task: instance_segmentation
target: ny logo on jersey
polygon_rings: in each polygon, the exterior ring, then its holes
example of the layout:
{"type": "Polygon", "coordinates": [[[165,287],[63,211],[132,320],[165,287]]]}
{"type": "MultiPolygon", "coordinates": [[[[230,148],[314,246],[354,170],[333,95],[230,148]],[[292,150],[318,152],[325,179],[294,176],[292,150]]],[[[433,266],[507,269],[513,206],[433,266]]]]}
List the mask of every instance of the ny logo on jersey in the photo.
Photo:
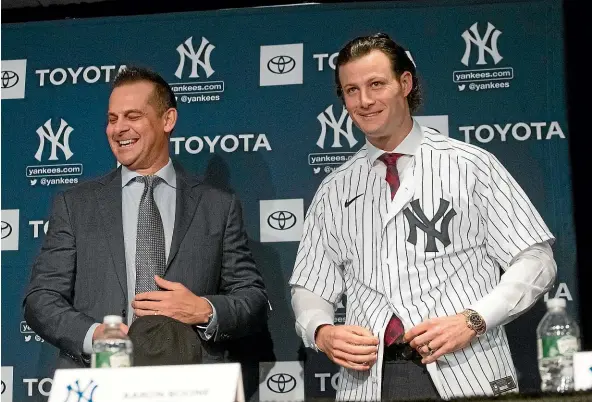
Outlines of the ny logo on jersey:
{"type": "Polygon", "coordinates": [[[198,64],[205,71],[208,78],[215,72],[211,66],[210,61],[210,55],[215,46],[210,43],[205,37],[203,37],[199,48],[197,52],[195,52],[192,41],[192,37],[189,37],[184,43],[180,44],[177,48],[180,58],[179,64],[175,73],[175,76],[180,79],[182,78],[182,73],[184,68],[186,55],[191,61],[191,72],[188,78],[198,78],[198,64]]]}
{"type": "Polygon", "coordinates": [[[441,198],[438,210],[432,220],[429,220],[421,208],[418,198],[411,202],[411,207],[404,210],[404,214],[407,219],[410,226],[410,232],[407,241],[414,245],[417,245],[417,227],[425,232],[427,236],[426,247],[425,252],[437,252],[439,251],[435,241],[436,237],[446,248],[451,243],[449,237],[449,226],[452,219],[456,214],[453,208],[446,212],[450,203],[441,198]],[[436,230],[436,225],[441,219],[440,231],[436,230]]]}
{"type": "Polygon", "coordinates": [[[462,35],[466,45],[465,52],[461,60],[461,61],[465,66],[469,66],[469,59],[471,51],[471,43],[478,47],[478,59],[476,63],[478,65],[482,65],[487,64],[485,60],[485,52],[489,53],[493,59],[494,63],[497,64],[504,58],[499,53],[497,47],[497,40],[502,33],[500,30],[496,29],[494,25],[488,22],[487,29],[484,36],[482,38],[477,28],[477,23],[474,23],[469,29],[464,31],[462,35]],[[486,46],[488,41],[490,41],[490,46],[486,46]]]}

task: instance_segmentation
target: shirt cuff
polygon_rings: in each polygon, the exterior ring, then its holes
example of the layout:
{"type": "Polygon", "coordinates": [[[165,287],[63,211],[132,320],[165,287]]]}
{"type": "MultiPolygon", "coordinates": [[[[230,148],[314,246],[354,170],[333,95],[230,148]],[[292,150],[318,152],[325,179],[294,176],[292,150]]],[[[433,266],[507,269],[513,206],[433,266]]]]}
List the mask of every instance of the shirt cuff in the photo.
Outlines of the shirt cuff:
{"type": "Polygon", "coordinates": [[[199,324],[201,325],[196,325],[197,330],[198,328],[198,333],[202,339],[206,340],[210,340],[215,334],[218,328],[218,319],[216,310],[212,303],[206,298],[203,298],[208,302],[212,308],[213,313],[207,325],[199,324]]]}
{"type": "Polygon", "coordinates": [[[88,330],[84,339],[83,346],[83,353],[90,355],[92,354],[93,350],[92,340],[95,329],[100,325],[99,323],[95,323],[88,330]]]}
{"type": "Polygon", "coordinates": [[[502,302],[498,299],[500,295],[496,292],[492,292],[467,308],[468,309],[476,311],[483,319],[486,325],[486,332],[504,323],[505,319],[509,313],[509,309],[505,302],[502,302]]]}
{"type": "Polygon", "coordinates": [[[333,317],[332,317],[322,310],[314,310],[307,312],[311,314],[310,318],[309,318],[307,327],[305,331],[306,338],[305,345],[307,344],[316,351],[320,351],[319,350],[315,342],[315,334],[318,328],[322,325],[333,325],[334,323],[333,317]]]}

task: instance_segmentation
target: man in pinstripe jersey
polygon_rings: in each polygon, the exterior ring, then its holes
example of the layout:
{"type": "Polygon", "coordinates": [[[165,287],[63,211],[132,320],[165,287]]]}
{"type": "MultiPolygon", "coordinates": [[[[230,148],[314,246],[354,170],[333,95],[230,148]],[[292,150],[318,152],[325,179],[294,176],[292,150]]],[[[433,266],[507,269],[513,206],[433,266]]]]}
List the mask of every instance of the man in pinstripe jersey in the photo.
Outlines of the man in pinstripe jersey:
{"type": "Polygon", "coordinates": [[[383,33],[352,40],[338,53],[335,72],[337,91],[354,122],[366,136],[366,143],[354,157],[327,176],[318,189],[308,211],[292,277],[292,304],[296,318],[296,330],[306,346],[323,352],[341,367],[338,400],[444,399],[476,395],[495,395],[518,389],[516,375],[503,325],[528,310],[553,285],[557,269],[550,246],[555,239],[522,189],[493,155],[469,144],[438,135],[435,130],[421,126],[410,116],[418,108],[421,97],[414,65],[403,49],[383,33]],[[345,326],[333,326],[334,309],[344,292],[348,301],[345,326]]]}

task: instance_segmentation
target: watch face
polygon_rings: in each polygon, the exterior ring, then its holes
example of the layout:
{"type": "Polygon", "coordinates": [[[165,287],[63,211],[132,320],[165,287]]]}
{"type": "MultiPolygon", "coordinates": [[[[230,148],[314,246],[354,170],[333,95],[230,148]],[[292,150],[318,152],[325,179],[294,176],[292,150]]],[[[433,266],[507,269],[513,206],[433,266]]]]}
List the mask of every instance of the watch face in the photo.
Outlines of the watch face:
{"type": "Polygon", "coordinates": [[[470,323],[477,328],[483,325],[483,319],[477,314],[471,314],[469,317],[470,323]]]}

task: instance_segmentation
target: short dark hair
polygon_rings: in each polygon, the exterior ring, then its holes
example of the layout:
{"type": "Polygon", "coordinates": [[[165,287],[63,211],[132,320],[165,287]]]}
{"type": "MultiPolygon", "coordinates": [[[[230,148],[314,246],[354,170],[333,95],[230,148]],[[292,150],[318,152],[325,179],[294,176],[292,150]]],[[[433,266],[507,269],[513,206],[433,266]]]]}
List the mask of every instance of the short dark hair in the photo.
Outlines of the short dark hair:
{"type": "Polygon", "coordinates": [[[387,34],[382,33],[378,33],[373,35],[358,37],[347,43],[339,52],[336,60],[335,75],[335,79],[337,94],[343,101],[343,93],[339,76],[339,67],[351,61],[362,57],[375,50],[381,51],[390,59],[394,74],[398,79],[405,71],[409,71],[412,76],[412,89],[407,98],[411,113],[417,111],[422,101],[422,96],[418,78],[417,78],[415,65],[407,54],[405,49],[392,40],[387,34]]]}
{"type": "Polygon", "coordinates": [[[157,73],[147,68],[135,66],[127,66],[117,74],[113,82],[112,87],[114,89],[123,85],[144,81],[150,82],[155,85],[153,96],[158,110],[163,113],[170,108],[177,108],[177,104],[174,93],[168,83],[157,73]]]}

